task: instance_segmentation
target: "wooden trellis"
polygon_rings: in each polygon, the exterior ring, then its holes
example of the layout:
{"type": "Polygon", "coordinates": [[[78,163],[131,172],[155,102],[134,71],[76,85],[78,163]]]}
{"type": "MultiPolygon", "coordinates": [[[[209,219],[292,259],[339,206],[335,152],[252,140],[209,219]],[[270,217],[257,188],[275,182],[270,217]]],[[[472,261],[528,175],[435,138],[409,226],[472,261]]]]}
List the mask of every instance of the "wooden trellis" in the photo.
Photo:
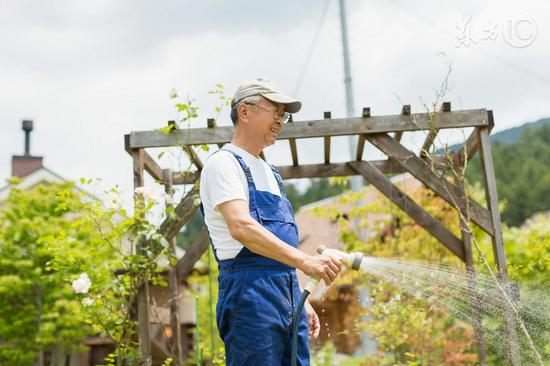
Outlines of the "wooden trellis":
{"type": "MultiPolygon", "coordinates": [[[[387,174],[406,172],[413,176],[488,234],[492,239],[492,248],[497,271],[503,284],[508,284],[507,264],[503,245],[502,230],[489,136],[494,123],[492,111],[483,109],[451,111],[451,105],[447,101],[437,113],[411,113],[410,106],[404,105],[400,114],[384,116],[371,116],[369,108],[364,108],[361,117],[333,119],[328,111],[324,113],[324,119],[287,123],[277,140],[288,140],[292,161],[291,165],[277,167],[283,179],[361,175],[465,263],[468,269],[473,271],[473,258],[469,231],[461,224],[461,238],[457,237],[436,218],[415,202],[387,178],[387,174]],[[440,130],[473,128],[473,132],[461,148],[452,155],[455,166],[460,166],[479,151],[482,168],[487,207],[466,196],[459,182],[451,181],[443,173],[449,157],[429,153],[440,130]],[[331,141],[332,137],[358,135],[358,141],[355,160],[344,163],[330,162],[331,141]],[[324,138],[324,160],[323,164],[300,164],[297,146],[297,139],[324,138]],[[424,130],[426,137],[421,150],[416,153],[403,146],[400,142],[404,133],[424,130]],[[363,160],[363,153],[366,140],[387,156],[385,160],[363,160]],[[439,164],[439,171],[433,166],[439,164]]],[[[160,232],[170,243],[196,210],[195,199],[198,192],[198,181],[203,164],[193,148],[199,145],[216,145],[220,147],[232,140],[233,126],[218,127],[213,119],[208,119],[206,128],[174,129],[168,135],[158,131],[132,132],[125,136],[125,149],[133,158],[134,188],[143,186],[145,171],[169,189],[174,185],[193,185],[176,207],[177,220],[167,219],[160,225],[160,232]],[[173,172],[161,169],[157,162],[146,152],[146,148],[159,148],[177,146],[183,149],[196,169],[190,172],[173,172]]],[[[151,364],[151,350],[148,287],[147,282],[137,294],[140,350],[145,364],[151,364]]],[[[169,280],[174,281],[181,280],[189,274],[195,262],[208,246],[208,238],[204,229],[191,248],[179,262],[169,280]]],[[[517,366],[521,363],[513,314],[505,317],[505,323],[510,363],[517,366]]],[[[478,338],[478,352],[481,364],[487,363],[479,318],[476,327],[478,338]]],[[[140,243],[142,249],[146,244],[144,238],[140,243]]]]}

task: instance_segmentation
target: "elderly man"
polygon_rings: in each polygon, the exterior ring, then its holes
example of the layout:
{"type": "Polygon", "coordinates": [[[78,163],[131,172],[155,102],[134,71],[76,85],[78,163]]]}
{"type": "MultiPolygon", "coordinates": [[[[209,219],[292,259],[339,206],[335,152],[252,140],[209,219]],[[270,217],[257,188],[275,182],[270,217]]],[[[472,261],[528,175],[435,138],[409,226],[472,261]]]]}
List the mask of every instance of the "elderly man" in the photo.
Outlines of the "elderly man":
{"type": "Polygon", "coordinates": [[[309,365],[309,348],[308,335],[317,336],[320,329],[319,318],[309,303],[302,314],[295,314],[301,294],[296,274],[296,268],[311,276],[323,279],[329,285],[341,269],[341,262],[325,255],[310,256],[297,249],[299,238],[292,207],[286,196],[281,177],[275,169],[259,157],[264,148],[274,144],[290,113],[298,112],[302,106],[300,101],[285,95],[272,83],[263,79],[252,79],[241,84],[236,90],[231,105],[231,118],[235,127],[233,140],[208,158],[202,171],[200,185],[201,207],[219,269],[219,282],[217,312],[217,322],[220,335],[225,344],[227,365],[249,366],[290,365],[291,339],[291,322],[295,319],[299,320],[298,365],[309,365]]]}

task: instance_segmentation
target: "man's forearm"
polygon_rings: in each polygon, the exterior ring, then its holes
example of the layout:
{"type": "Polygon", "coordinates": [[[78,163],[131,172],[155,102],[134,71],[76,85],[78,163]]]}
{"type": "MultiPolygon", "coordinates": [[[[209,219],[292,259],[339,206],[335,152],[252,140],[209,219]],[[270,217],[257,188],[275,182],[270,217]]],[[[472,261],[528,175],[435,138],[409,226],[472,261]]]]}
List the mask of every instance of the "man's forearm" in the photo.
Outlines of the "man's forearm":
{"type": "Polygon", "coordinates": [[[300,268],[307,255],[299,250],[285,243],[268,230],[252,219],[244,221],[239,225],[239,229],[232,234],[233,237],[254,253],[271,258],[296,268],[300,268]]]}

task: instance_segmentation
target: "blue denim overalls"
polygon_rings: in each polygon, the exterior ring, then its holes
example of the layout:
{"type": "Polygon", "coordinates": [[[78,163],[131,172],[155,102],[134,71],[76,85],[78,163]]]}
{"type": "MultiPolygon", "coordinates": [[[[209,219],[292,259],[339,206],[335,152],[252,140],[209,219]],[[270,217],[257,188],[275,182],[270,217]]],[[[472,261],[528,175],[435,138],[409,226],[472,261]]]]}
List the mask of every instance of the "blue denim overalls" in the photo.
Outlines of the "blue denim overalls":
{"type": "MultiPolygon", "coordinates": [[[[254,253],[244,247],[234,259],[219,260],[214,249],[214,253],[219,267],[219,287],[216,319],[220,336],[225,345],[227,366],[273,366],[290,365],[291,341],[291,325],[301,294],[295,269],[280,262],[254,253]]],[[[238,154],[226,149],[221,149],[233,153],[243,170],[248,181],[250,215],[264,227],[290,246],[297,247],[299,242],[298,233],[291,205],[286,196],[281,178],[278,172],[272,167],[273,172],[280,188],[281,197],[268,192],[257,190],[249,168],[238,154]]],[[[297,365],[309,365],[309,350],[307,316],[304,310],[299,316],[299,323],[297,365]]]]}

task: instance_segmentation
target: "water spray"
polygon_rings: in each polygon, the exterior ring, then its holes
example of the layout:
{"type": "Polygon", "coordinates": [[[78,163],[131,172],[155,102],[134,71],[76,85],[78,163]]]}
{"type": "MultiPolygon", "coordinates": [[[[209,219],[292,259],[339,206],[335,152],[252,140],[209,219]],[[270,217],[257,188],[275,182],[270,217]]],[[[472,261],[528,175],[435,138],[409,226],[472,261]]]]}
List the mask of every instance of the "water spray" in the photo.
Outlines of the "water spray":
{"type": "MultiPolygon", "coordinates": [[[[298,325],[299,323],[298,318],[302,311],[306,300],[310,293],[312,293],[321,279],[312,277],[309,280],[305,286],[292,323],[293,332],[292,333],[292,341],[291,364],[292,366],[296,366],[297,358],[297,341],[298,325]]],[[[339,250],[326,248],[326,246],[322,245],[318,247],[317,252],[334,258],[339,260],[346,268],[354,270],[359,270],[364,257],[362,253],[357,252],[347,253],[339,250]]]]}

